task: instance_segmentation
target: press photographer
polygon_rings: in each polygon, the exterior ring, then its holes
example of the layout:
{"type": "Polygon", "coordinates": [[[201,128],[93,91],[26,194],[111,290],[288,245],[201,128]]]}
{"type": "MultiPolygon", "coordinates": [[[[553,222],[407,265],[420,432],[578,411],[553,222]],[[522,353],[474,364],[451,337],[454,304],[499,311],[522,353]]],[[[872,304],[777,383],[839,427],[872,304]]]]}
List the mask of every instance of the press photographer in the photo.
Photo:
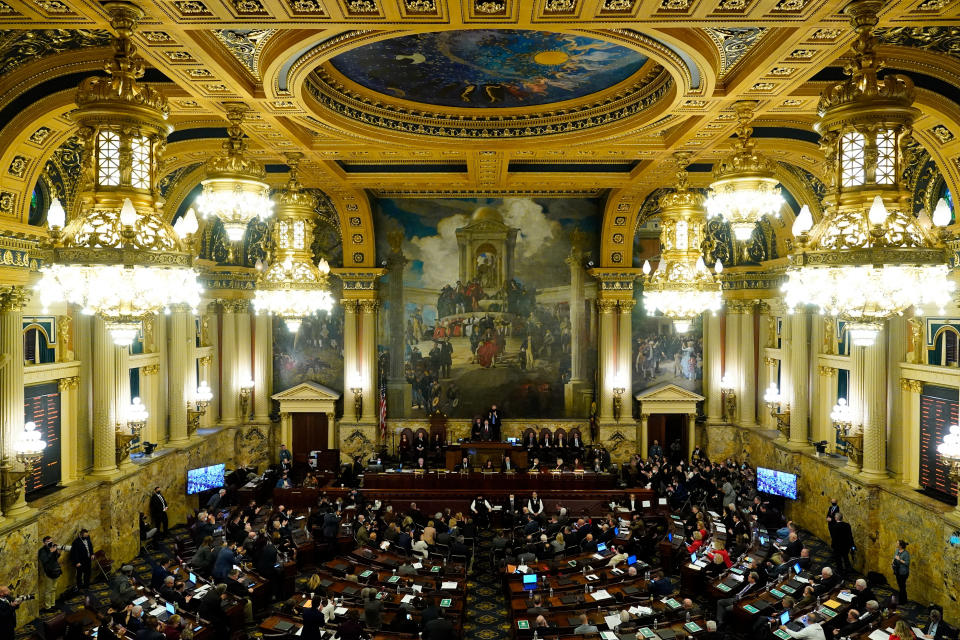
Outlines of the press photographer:
{"type": "Polygon", "coordinates": [[[13,597],[10,587],[5,585],[0,585],[0,637],[5,638],[13,638],[15,635],[17,610],[22,602],[33,599],[35,596],[21,596],[17,598],[13,597]]]}
{"type": "Polygon", "coordinates": [[[42,608],[41,612],[45,613],[55,610],[58,591],[58,581],[63,572],[60,563],[61,547],[56,544],[49,535],[43,538],[43,546],[38,550],[39,578],[42,608]]]}

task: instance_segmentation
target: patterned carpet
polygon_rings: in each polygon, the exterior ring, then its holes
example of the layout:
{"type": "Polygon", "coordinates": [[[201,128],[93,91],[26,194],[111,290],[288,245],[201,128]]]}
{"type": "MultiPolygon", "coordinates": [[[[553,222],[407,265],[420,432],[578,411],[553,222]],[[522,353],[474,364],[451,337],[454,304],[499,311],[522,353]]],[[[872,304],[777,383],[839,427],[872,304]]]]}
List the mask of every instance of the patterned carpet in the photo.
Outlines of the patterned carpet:
{"type": "MultiPolygon", "coordinates": [[[[468,577],[467,599],[464,623],[464,640],[507,640],[510,636],[511,624],[498,570],[490,562],[490,543],[494,532],[487,530],[480,534],[474,562],[468,577]]],[[[829,544],[801,530],[800,538],[810,550],[814,566],[832,563],[832,553],[829,544]]],[[[911,625],[921,626],[927,622],[927,606],[911,601],[901,607],[911,625]]],[[[30,623],[17,634],[16,640],[26,640],[43,636],[42,618],[50,618],[52,613],[30,623]]],[[[142,554],[131,563],[139,579],[149,583],[151,575],[151,566],[146,556],[142,554]]],[[[64,611],[70,612],[82,606],[83,594],[75,592],[69,593],[58,603],[64,611]]],[[[91,587],[90,591],[103,603],[108,600],[108,586],[101,575],[91,587]]],[[[152,560],[157,561],[169,556],[171,550],[161,542],[149,554],[152,560]]],[[[878,597],[885,600],[896,591],[888,586],[873,586],[874,591],[878,597]]],[[[306,582],[313,570],[307,570],[298,575],[298,587],[306,582]]],[[[846,577],[845,584],[851,584],[861,574],[852,574],[846,577]]],[[[171,529],[171,534],[183,533],[183,527],[171,529]]],[[[700,604],[712,611],[712,604],[701,600],[700,604]]],[[[65,575],[63,580],[73,580],[73,575],[65,575]]],[[[673,577],[675,584],[679,584],[679,575],[673,577]]],[[[739,636],[732,637],[752,640],[745,635],[739,636]]]]}

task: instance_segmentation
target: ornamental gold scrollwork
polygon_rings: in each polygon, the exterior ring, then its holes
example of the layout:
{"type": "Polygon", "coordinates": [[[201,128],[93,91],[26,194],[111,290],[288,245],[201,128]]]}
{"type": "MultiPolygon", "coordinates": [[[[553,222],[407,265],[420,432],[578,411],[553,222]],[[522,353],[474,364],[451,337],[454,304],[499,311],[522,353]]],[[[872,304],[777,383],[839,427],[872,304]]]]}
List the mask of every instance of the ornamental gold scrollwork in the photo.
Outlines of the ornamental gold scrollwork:
{"type": "Polygon", "coordinates": [[[30,296],[29,290],[25,287],[17,285],[10,288],[4,291],[0,292],[0,312],[22,312],[28,301],[30,296]]]}
{"type": "Polygon", "coordinates": [[[379,301],[374,299],[362,299],[357,301],[360,312],[366,314],[372,314],[376,313],[379,307],[379,301]]]}
{"type": "Polygon", "coordinates": [[[902,391],[920,394],[923,390],[924,383],[920,380],[901,378],[900,381],[900,387],[902,391]]]}
{"type": "Polygon", "coordinates": [[[160,366],[157,364],[153,364],[149,365],[146,365],[140,368],[141,374],[145,376],[150,376],[158,374],[160,370],[160,366]]]}
{"type": "Polygon", "coordinates": [[[68,390],[77,388],[79,384],[79,376],[71,376],[58,379],[58,389],[61,393],[68,390]]]}
{"type": "Polygon", "coordinates": [[[818,375],[822,377],[832,377],[838,374],[838,369],[834,367],[826,366],[818,366],[818,375]]]}
{"type": "Polygon", "coordinates": [[[613,312],[617,306],[617,301],[614,299],[605,298],[601,298],[596,300],[596,305],[599,312],[605,314],[609,314],[613,312]]]}

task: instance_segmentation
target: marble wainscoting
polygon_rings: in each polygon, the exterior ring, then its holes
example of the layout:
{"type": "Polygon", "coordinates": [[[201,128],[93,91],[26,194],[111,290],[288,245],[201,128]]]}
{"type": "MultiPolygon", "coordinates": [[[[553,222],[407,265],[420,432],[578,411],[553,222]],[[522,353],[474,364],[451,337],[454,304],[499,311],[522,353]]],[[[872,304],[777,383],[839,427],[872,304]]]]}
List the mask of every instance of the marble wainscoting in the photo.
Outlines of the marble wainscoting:
{"type": "MultiPolygon", "coordinates": [[[[0,583],[14,585],[17,593],[38,593],[38,571],[36,556],[42,537],[50,534],[59,544],[70,544],[82,527],[90,530],[95,549],[103,549],[116,567],[132,559],[139,551],[138,513],[148,513],[149,494],[159,485],[170,505],[168,514],[171,525],[185,521],[186,515],[198,507],[198,496],[185,496],[186,473],[188,469],[224,462],[230,468],[240,462],[257,465],[262,469],[268,463],[266,442],[269,438],[268,425],[245,425],[240,426],[202,430],[182,448],[162,450],[123,469],[113,478],[98,482],[81,479],[52,494],[29,503],[32,508],[26,515],[14,521],[3,521],[0,526],[0,583]]],[[[24,603],[17,621],[21,626],[38,615],[37,601],[24,603]]],[[[59,582],[63,591],[74,583],[75,577],[65,555],[62,559],[64,574],[59,582]]]]}
{"type": "Polygon", "coordinates": [[[876,571],[884,575],[891,585],[896,585],[891,566],[897,539],[907,540],[912,559],[908,590],[911,601],[938,603],[944,607],[946,619],[960,619],[960,546],[951,545],[950,540],[960,529],[960,520],[952,515],[953,507],[919,493],[893,478],[876,483],[867,482],[846,469],[846,458],[816,457],[813,450],[792,451],[785,448],[776,431],[713,424],[707,429],[708,453],[713,460],[730,456],[747,457],[751,465],[767,467],[798,474],[799,500],[787,501],[786,516],[828,543],[830,536],[825,517],[831,498],[836,498],[845,518],[852,526],[856,548],[853,565],[860,572],[876,571]]]}

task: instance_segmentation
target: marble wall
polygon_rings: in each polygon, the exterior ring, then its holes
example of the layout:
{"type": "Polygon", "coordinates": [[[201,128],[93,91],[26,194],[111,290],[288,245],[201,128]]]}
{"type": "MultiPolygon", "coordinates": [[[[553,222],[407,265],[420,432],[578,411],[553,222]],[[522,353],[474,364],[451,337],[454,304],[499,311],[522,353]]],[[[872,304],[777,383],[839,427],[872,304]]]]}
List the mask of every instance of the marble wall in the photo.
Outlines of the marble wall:
{"type": "Polygon", "coordinates": [[[949,541],[960,525],[946,516],[953,508],[929,498],[892,479],[878,484],[871,484],[849,474],[837,458],[818,458],[812,452],[792,452],[776,440],[777,432],[712,424],[706,431],[708,454],[714,459],[728,456],[747,457],[752,465],[765,466],[798,474],[799,500],[789,502],[786,515],[821,539],[830,540],[825,517],[831,498],[836,497],[846,520],[852,525],[857,549],[853,563],[860,572],[875,571],[885,575],[891,585],[897,584],[890,568],[897,539],[908,541],[912,559],[911,575],[908,583],[909,599],[923,603],[934,602],[943,606],[948,621],[960,620],[960,547],[952,546],[949,541]]]}
{"type": "MultiPolygon", "coordinates": [[[[230,468],[238,462],[265,467],[270,425],[246,425],[219,429],[202,430],[185,447],[160,451],[149,460],[132,464],[107,481],[97,482],[79,480],[55,493],[30,503],[32,508],[29,514],[15,521],[0,521],[0,559],[0,583],[14,585],[16,593],[36,593],[38,577],[36,554],[43,536],[50,535],[60,544],[70,544],[82,527],[90,530],[95,549],[104,549],[117,567],[133,558],[139,551],[138,513],[148,513],[149,496],[155,486],[160,486],[170,505],[168,513],[171,525],[184,522],[187,514],[198,508],[198,496],[185,496],[186,470],[225,461],[230,468]],[[19,562],[6,561],[15,557],[19,562]]],[[[18,622],[21,626],[37,615],[38,603],[32,600],[21,607],[18,622]]],[[[74,576],[65,556],[61,559],[65,570],[60,582],[61,591],[74,583],[74,576]]]]}

